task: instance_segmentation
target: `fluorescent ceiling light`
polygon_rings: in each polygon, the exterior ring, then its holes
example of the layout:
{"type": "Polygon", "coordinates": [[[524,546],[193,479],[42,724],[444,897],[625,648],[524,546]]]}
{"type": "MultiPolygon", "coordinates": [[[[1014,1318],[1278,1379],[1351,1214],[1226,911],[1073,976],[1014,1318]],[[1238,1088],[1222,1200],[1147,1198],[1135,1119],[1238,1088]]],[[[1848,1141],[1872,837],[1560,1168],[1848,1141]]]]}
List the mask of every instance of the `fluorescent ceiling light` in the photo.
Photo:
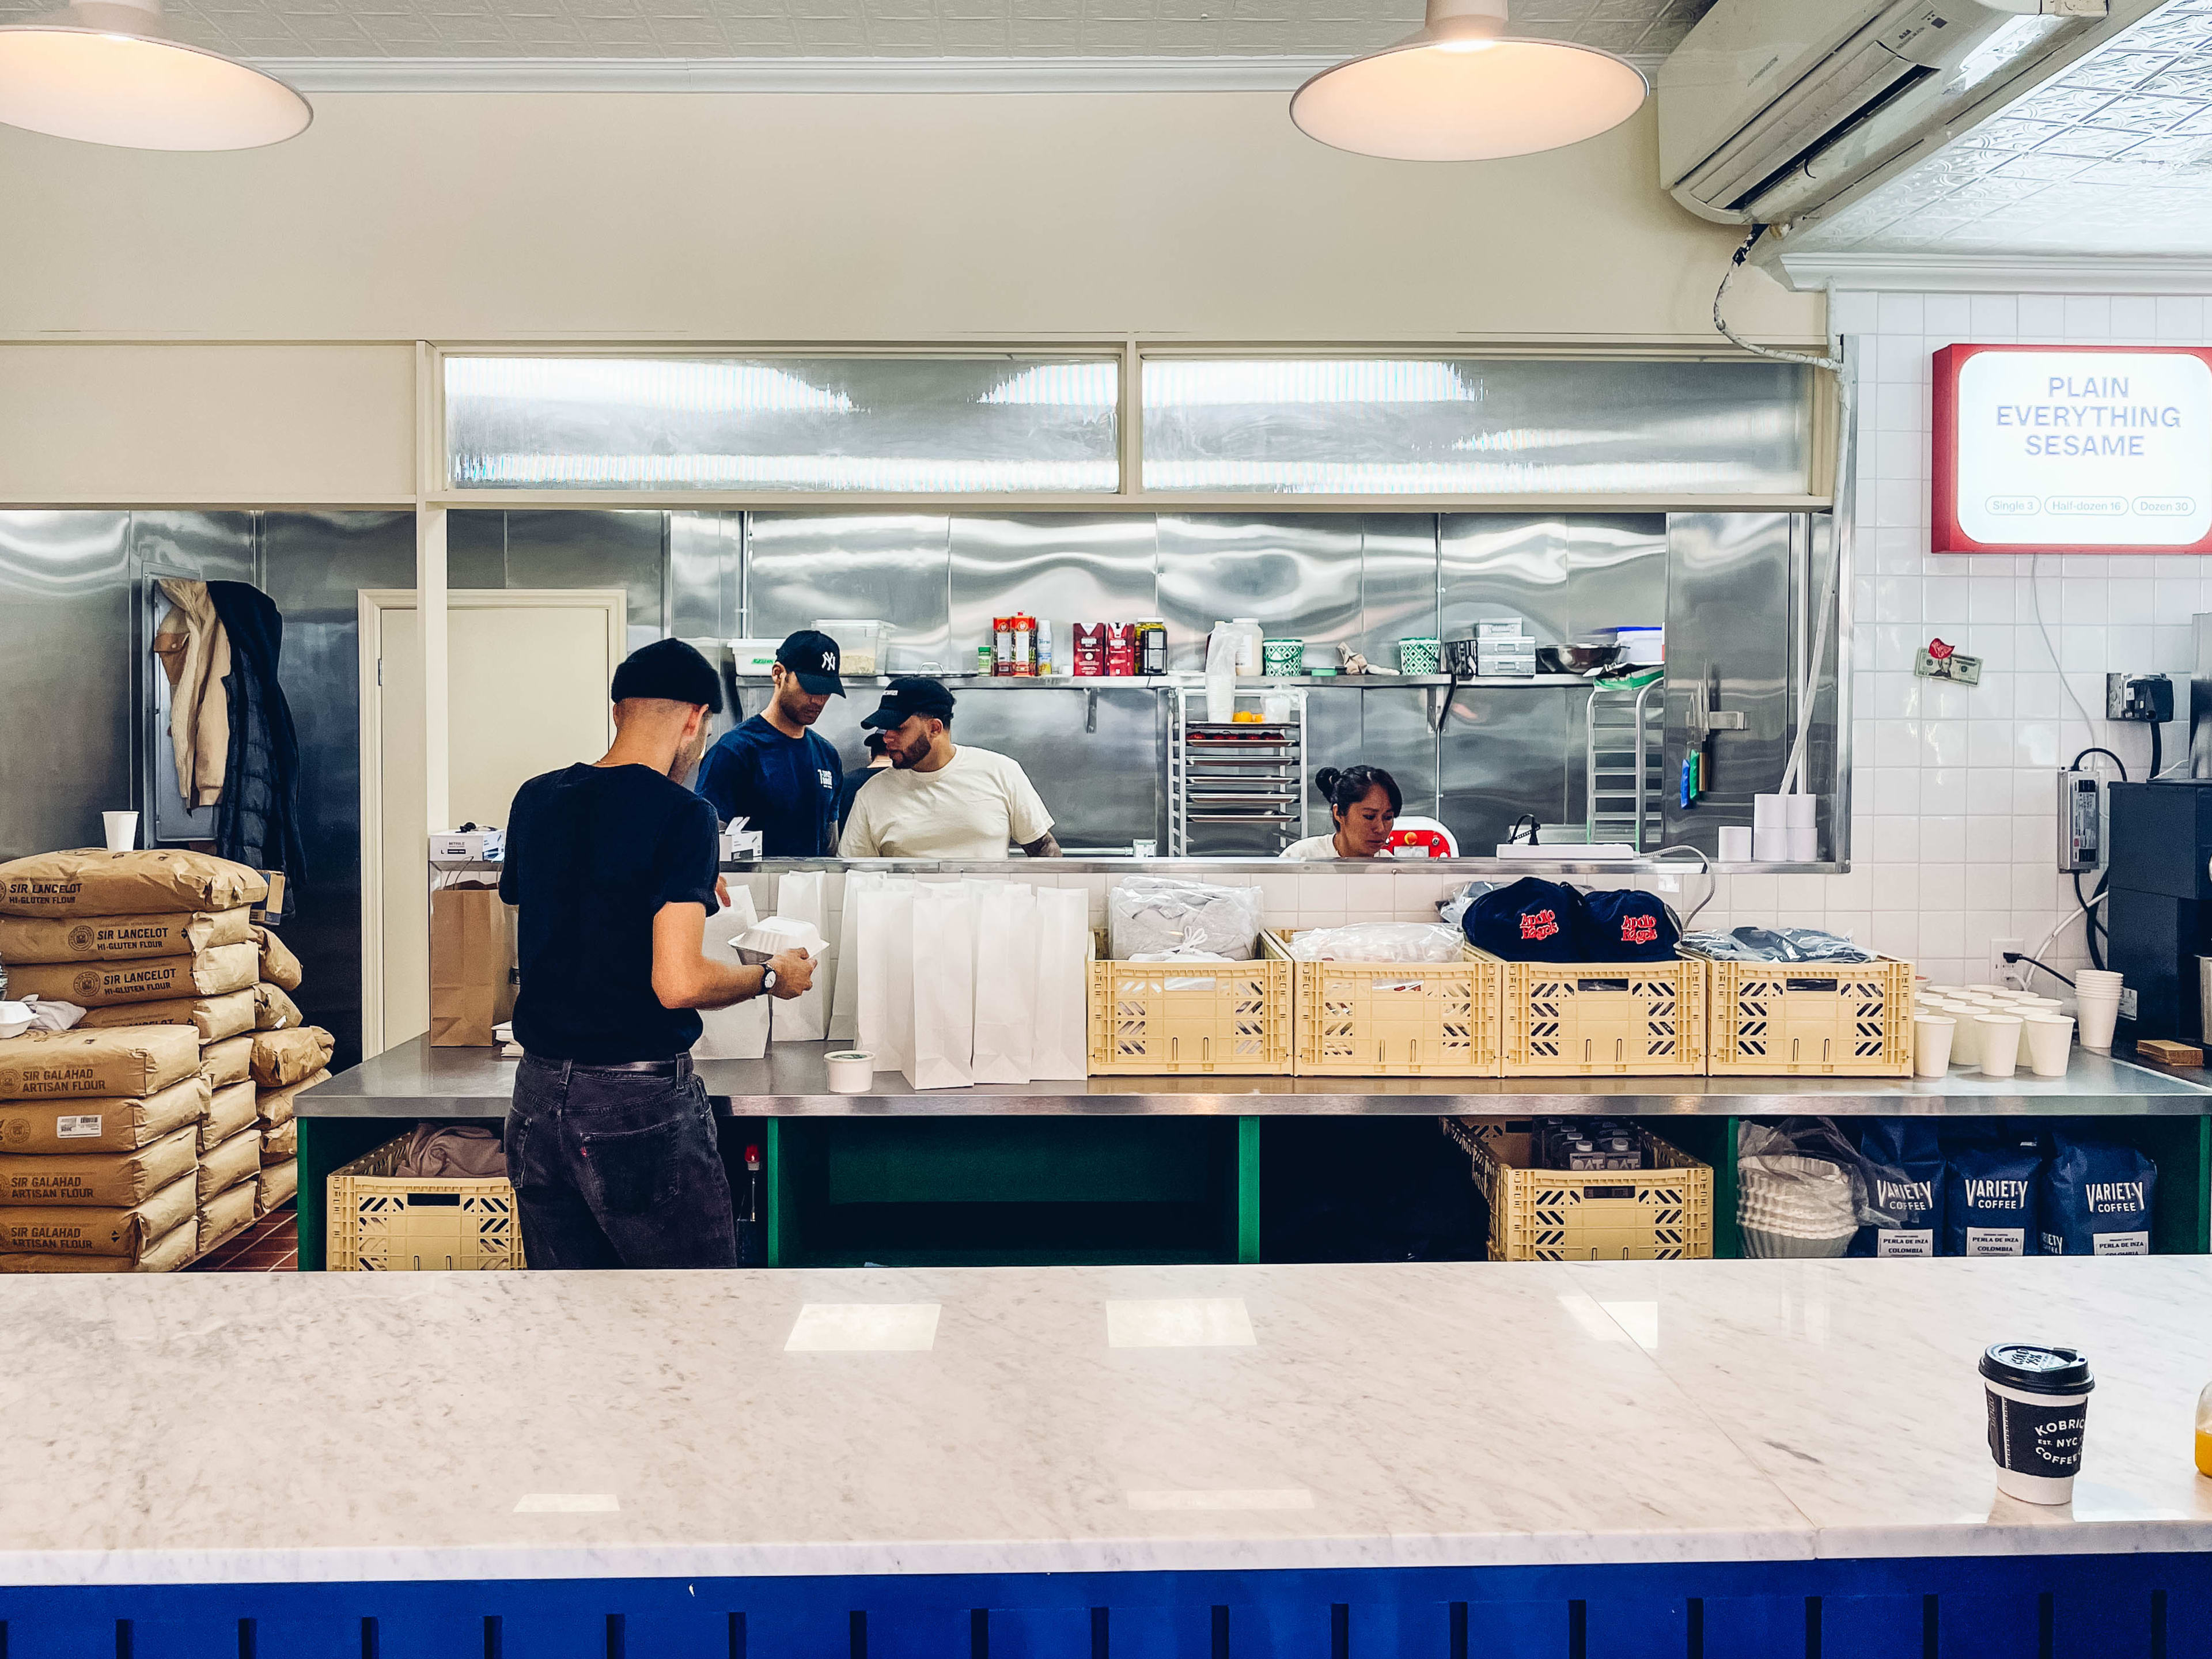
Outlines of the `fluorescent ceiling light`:
{"type": "Polygon", "coordinates": [[[1641,72],[1618,57],[1589,46],[1505,36],[1506,0],[1429,0],[1424,27],[1388,48],[1325,70],[1300,87],[1290,104],[1292,120],[1307,135],[1340,149],[1389,159],[1419,161],[1485,161],[1534,153],[1574,143],[1615,127],[1639,108],[1648,90],[1641,72]]]}
{"type": "Polygon", "coordinates": [[[26,22],[0,25],[0,122],[50,136],[143,150],[207,151],[255,148],[290,139],[308,127],[313,112],[304,98],[281,81],[225,57],[167,38],[157,0],[78,0],[63,9],[26,22]]]}

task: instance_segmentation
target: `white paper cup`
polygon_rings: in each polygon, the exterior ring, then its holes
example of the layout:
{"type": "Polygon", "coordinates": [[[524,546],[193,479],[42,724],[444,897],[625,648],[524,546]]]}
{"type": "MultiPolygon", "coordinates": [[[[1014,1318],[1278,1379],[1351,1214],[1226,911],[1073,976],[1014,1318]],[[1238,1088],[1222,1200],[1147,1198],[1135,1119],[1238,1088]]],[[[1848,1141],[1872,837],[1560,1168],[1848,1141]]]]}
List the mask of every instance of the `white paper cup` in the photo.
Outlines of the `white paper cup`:
{"type": "Polygon", "coordinates": [[[2116,994],[2124,987],[2123,975],[2113,970],[2083,968],[2076,970],[2075,977],[2077,989],[2107,989],[2116,994]]]}
{"type": "Polygon", "coordinates": [[[1968,982],[1963,988],[1967,991],[2002,995],[2016,992],[2018,988],[1996,982],[1985,981],[1968,982]]]}
{"type": "Polygon", "coordinates": [[[1986,1012],[1976,1016],[1973,1023],[1979,1028],[1979,1066],[1984,1075],[2008,1079],[2014,1074],[2023,1022],[2017,1014],[1986,1012]]]}
{"type": "Polygon", "coordinates": [[[1753,830],[1750,826],[1724,825],[1718,830],[1718,859],[1724,862],[1747,862],[1753,858],[1753,830]]]}
{"type": "Polygon", "coordinates": [[[2083,991],[2077,997],[2076,1014],[2081,1046],[2094,1052],[2110,1053],[2119,1007],[2119,995],[2116,990],[2106,993],[2083,991]]]}
{"type": "Polygon", "coordinates": [[[1965,1003],[1954,1005],[1954,1028],[1948,1062],[1954,1066],[1978,1067],[1980,1061],[1984,1031],[1978,1022],[1980,1011],[1978,1005],[1965,1003]]]}
{"type": "Polygon", "coordinates": [[[1957,1020],[1948,1014],[1916,1012],[1914,1018],[1914,1075],[1926,1079],[1941,1079],[1947,1074],[1957,1020]]]}
{"type": "Polygon", "coordinates": [[[137,846],[139,813],[132,811],[106,811],[102,812],[106,850],[112,852],[132,851],[137,846]]]}
{"type": "Polygon", "coordinates": [[[1984,1383],[1989,1445],[1999,1491],[2022,1502],[2061,1505],[2070,1501],[2072,1481],[2081,1468],[2085,1440],[2087,1398],[2095,1385],[2087,1361],[2075,1351],[2031,1344],[2003,1344],[1986,1350],[1978,1368],[1984,1383]]]}
{"type": "Polygon", "coordinates": [[[872,1055],[866,1051],[848,1050],[830,1053],[826,1058],[829,1089],[833,1092],[846,1094],[864,1094],[872,1088],[874,1061],[872,1055]]]}
{"type": "Polygon", "coordinates": [[[2027,1017],[2022,1026],[2031,1072],[2038,1077],[2052,1078],[2065,1076],[2069,1067],[2074,1020],[2068,1016],[2039,1013],[2027,1017]]]}
{"type": "Polygon", "coordinates": [[[2042,1013],[2057,1013],[2063,1009],[2063,1003],[2056,997],[2025,996],[2013,1000],[2011,1006],[2016,1011],[2032,1010],[2042,1013]]]}

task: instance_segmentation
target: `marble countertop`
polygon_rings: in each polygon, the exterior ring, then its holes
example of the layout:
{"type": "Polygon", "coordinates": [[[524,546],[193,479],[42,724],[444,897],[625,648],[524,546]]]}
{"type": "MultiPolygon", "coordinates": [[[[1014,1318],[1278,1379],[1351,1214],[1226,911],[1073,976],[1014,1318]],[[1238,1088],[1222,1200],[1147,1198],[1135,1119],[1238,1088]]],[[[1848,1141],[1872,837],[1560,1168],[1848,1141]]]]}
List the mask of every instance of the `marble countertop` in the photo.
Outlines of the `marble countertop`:
{"type": "Polygon", "coordinates": [[[0,1583],[96,1583],[1522,1565],[2199,1549],[2212,1547],[2212,1485],[2192,1470],[2192,1404],[2212,1370],[2212,1260],[2159,1259],[869,1270],[709,1273],[80,1276],[0,1279],[8,1479],[0,1484],[0,1583]],[[2002,1339],[2078,1345],[2096,1365],[2085,1474],[2071,1510],[2042,1510],[1996,1496],[1984,1445],[1977,1355],[2002,1339]]]}
{"type": "MultiPolygon", "coordinates": [[[[1103,1076],[1069,1081],[915,1091],[899,1073],[879,1073],[867,1095],[830,1093],[824,1055],[843,1043],[774,1043],[764,1060],[697,1061],[704,1086],[737,1115],[801,1116],[1262,1115],[1634,1114],[1640,1115],[2202,1115],[2212,1108],[2203,1073],[2173,1073],[2075,1049],[2067,1077],[1994,1079],[1961,1069],[1942,1079],[1829,1077],[1680,1077],[1452,1079],[1211,1076],[1103,1076]]],[[[299,1097],[301,1117],[499,1117],[507,1109],[516,1063],[488,1048],[434,1048],[420,1036],[369,1059],[299,1097]]]]}

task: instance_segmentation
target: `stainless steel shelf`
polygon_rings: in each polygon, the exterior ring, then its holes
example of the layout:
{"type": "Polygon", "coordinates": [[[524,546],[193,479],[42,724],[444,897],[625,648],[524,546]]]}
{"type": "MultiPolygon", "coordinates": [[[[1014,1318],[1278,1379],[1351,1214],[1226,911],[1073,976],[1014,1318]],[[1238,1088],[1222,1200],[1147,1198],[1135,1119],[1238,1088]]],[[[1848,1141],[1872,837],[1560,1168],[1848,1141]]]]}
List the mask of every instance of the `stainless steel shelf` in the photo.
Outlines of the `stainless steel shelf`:
{"type": "MultiPolygon", "coordinates": [[[[1617,1115],[1646,1116],[1913,1115],[2068,1117],[2197,1116],[2212,1114],[2212,1093],[2201,1074],[2176,1075],[2077,1050],[2066,1079],[1993,1079],[1961,1072],[1944,1079],[1817,1078],[1680,1078],[1450,1079],[1121,1077],[915,1092],[897,1073],[879,1073],[869,1094],[830,1093],[824,1057],[837,1043],[775,1043],[763,1060],[700,1060],[700,1079],[733,1116],[771,1116],[1617,1115]]],[[[493,1118],[505,1115],[517,1064],[489,1049],[433,1048],[418,1036],[299,1097],[302,1118],[493,1118]]]]}
{"type": "MultiPolygon", "coordinates": [[[[1340,688],[1355,690],[1458,686],[1462,689],[1520,689],[1537,687],[1589,687],[1594,682],[1580,675],[1484,676],[1455,680],[1445,675],[1410,676],[1372,673],[1363,675],[1274,677],[1238,677],[1238,690],[1340,688]]],[[[957,693],[980,690],[1158,691],[1203,686],[1203,676],[1193,673],[1124,677],[1057,675],[1041,677],[999,677],[945,672],[927,676],[944,682],[957,693]]],[[[891,677],[845,676],[846,685],[876,688],[888,686],[891,677]]],[[[735,678],[740,690],[765,690],[771,684],[766,677],[741,675],[735,678]]]]}

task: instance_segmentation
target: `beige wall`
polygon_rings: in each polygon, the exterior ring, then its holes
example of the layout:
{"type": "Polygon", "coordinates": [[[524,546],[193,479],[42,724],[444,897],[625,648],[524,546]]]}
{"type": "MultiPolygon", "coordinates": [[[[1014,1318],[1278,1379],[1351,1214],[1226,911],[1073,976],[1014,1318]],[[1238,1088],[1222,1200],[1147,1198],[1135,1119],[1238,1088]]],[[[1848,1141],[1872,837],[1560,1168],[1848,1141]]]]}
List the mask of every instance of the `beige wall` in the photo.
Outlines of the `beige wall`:
{"type": "MultiPolygon", "coordinates": [[[[1711,343],[1710,300],[1735,236],[1678,210],[1656,187],[1650,112],[1595,142],[1547,155],[1465,167],[1386,163],[1329,151],[1295,132],[1279,94],[720,95],[714,94],[323,94],[307,135],[264,152],[181,156],[77,145],[0,127],[0,222],[9,229],[0,313],[0,504],[382,502],[411,500],[412,341],[916,342],[1117,335],[1198,341],[1711,343]]],[[[1732,306],[1741,327],[1773,339],[1818,337],[1823,302],[1748,272],[1732,306]]]]}
{"type": "MultiPolygon", "coordinates": [[[[226,155],[154,155],[0,133],[0,222],[9,228],[0,335],[293,340],[605,337],[719,340],[902,340],[1131,331],[1212,340],[1710,339],[1709,304],[1734,235],[1681,212],[1657,189],[1651,114],[1567,151],[1499,163],[1444,166],[1382,162],[1330,151],[1295,132],[1279,94],[769,95],[323,94],[308,134],[273,149],[226,155]]],[[[1802,337],[1820,328],[1820,300],[1787,293],[1750,278],[1738,311],[1751,327],[1802,337]]]]}

